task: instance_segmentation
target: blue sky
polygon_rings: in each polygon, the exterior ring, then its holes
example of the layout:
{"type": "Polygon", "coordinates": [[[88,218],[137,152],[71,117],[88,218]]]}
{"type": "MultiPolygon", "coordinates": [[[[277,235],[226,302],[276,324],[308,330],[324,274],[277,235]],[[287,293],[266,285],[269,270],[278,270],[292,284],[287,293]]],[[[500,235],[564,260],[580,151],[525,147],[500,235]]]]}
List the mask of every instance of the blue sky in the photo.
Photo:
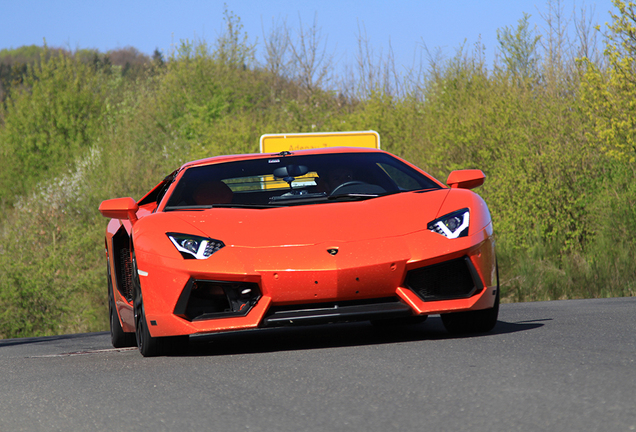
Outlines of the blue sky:
{"type": "MultiPolygon", "coordinates": [[[[452,56],[464,41],[469,49],[480,39],[485,46],[488,63],[492,63],[497,48],[496,29],[515,26],[525,12],[531,14],[531,24],[541,27],[546,25],[540,16],[548,11],[548,2],[544,0],[484,0],[480,1],[402,0],[380,1],[323,0],[319,1],[283,0],[207,0],[170,1],[166,0],[128,0],[86,1],[74,0],[0,0],[0,49],[36,44],[41,45],[45,37],[49,46],[71,48],[96,48],[103,52],[131,45],[149,55],[157,48],[168,54],[172,45],[184,39],[204,39],[212,43],[222,31],[224,4],[239,17],[250,39],[261,42],[275,21],[285,20],[291,29],[298,29],[300,20],[306,28],[313,23],[315,17],[329,53],[333,53],[340,66],[355,63],[360,28],[366,29],[366,37],[376,53],[387,54],[390,42],[398,65],[410,66],[424,44],[433,52],[439,49],[447,56],[452,56]]],[[[594,22],[603,26],[610,18],[608,11],[613,8],[611,0],[587,1],[560,0],[564,18],[570,18],[575,10],[578,15],[584,7],[589,17],[590,9],[594,9],[594,22]]]]}

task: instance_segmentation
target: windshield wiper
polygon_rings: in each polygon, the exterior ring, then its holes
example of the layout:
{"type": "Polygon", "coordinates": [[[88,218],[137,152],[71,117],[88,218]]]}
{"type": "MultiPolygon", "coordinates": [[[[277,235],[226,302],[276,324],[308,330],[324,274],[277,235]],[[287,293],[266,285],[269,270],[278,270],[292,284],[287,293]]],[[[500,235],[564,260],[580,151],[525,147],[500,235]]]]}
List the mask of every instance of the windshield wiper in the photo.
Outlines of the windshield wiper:
{"type": "Polygon", "coordinates": [[[173,206],[166,206],[163,211],[199,211],[216,208],[254,208],[258,209],[263,208],[267,208],[280,207],[280,205],[262,204],[233,204],[230,203],[226,204],[202,205],[195,205],[173,206]]]}
{"type": "Polygon", "coordinates": [[[346,194],[342,194],[332,195],[328,197],[328,200],[339,200],[337,199],[347,198],[357,200],[361,200],[379,197],[384,195],[376,194],[354,193],[344,193],[346,194]]]}
{"type": "Polygon", "coordinates": [[[177,205],[178,206],[168,206],[164,207],[164,211],[186,210],[203,210],[213,208],[213,206],[211,205],[185,205],[181,206],[177,205]]]}
{"type": "Polygon", "coordinates": [[[266,208],[281,207],[281,205],[271,204],[252,204],[246,203],[248,204],[236,203],[228,203],[224,204],[216,204],[210,207],[217,208],[256,208],[254,209],[266,208]]]}

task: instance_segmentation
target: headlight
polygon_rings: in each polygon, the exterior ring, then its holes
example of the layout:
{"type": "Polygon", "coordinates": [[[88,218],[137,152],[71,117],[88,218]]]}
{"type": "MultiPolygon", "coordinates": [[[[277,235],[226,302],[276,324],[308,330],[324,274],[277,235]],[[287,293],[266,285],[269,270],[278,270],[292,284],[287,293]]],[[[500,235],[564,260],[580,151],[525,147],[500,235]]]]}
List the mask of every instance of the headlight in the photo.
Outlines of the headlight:
{"type": "Polygon", "coordinates": [[[219,240],[187,234],[173,233],[167,233],[168,237],[185,259],[205,259],[225,246],[223,242],[219,240]]]}
{"type": "Polygon", "coordinates": [[[469,219],[469,209],[465,208],[460,210],[450,213],[430,222],[427,227],[430,230],[451,239],[460,237],[464,237],[468,235],[469,219]]]}

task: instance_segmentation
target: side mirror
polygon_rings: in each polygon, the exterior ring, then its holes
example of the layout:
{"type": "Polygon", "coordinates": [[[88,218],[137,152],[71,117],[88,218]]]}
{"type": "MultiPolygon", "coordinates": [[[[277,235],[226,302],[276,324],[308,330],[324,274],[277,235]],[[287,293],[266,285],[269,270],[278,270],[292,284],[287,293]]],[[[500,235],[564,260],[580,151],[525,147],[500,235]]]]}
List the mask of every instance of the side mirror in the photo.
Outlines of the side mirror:
{"type": "Polygon", "coordinates": [[[128,197],[126,198],[118,198],[106,200],[101,203],[99,207],[100,213],[105,217],[109,218],[129,220],[134,223],[138,220],[136,213],[139,208],[136,201],[132,198],[128,197]]]}
{"type": "Polygon", "coordinates": [[[471,189],[482,185],[486,177],[482,170],[474,169],[470,169],[468,170],[456,170],[451,172],[446,183],[452,188],[458,188],[471,189]]]}

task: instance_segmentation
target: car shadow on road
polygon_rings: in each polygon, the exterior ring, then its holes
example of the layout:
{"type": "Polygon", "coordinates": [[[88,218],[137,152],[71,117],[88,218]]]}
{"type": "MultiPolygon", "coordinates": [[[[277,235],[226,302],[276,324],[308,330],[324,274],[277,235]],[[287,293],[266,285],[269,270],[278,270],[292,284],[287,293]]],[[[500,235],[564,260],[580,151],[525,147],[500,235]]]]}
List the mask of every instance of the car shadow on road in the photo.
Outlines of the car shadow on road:
{"type": "Polygon", "coordinates": [[[97,337],[102,338],[110,333],[106,332],[98,332],[96,333],[87,333],[69,334],[52,336],[30,337],[24,338],[4,339],[0,340],[0,348],[27,344],[48,343],[56,341],[75,340],[87,340],[87,338],[92,338],[97,337]]]}
{"type": "Polygon", "coordinates": [[[360,346],[438,340],[490,337],[498,335],[532,330],[544,326],[542,322],[509,322],[499,321],[491,332],[481,334],[459,335],[450,334],[445,330],[439,317],[431,317],[425,322],[419,325],[376,327],[367,322],[296,327],[288,327],[237,332],[195,337],[191,337],[188,351],[180,354],[186,356],[215,356],[274,352],[360,346]]]}

